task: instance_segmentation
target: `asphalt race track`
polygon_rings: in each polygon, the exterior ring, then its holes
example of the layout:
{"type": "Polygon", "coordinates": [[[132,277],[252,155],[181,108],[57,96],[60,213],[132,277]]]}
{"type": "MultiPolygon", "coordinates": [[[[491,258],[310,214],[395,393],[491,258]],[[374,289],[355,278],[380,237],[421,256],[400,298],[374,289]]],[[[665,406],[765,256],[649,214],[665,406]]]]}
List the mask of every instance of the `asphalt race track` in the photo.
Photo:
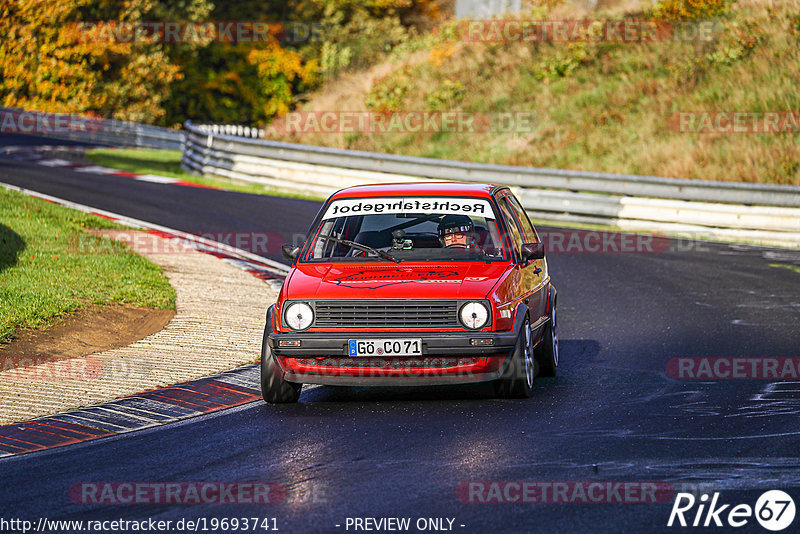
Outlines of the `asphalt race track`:
{"type": "MultiPolygon", "coordinates": [[[[412,518],[450,518],[453,532],[702,532],[703,528],[666,527],[677,491],[719,495],[719,503],[754,505],[764,490],[785,490],[800,507],[800,382],[757,379],[694,380],[670,378],[667,370],[670,359],[690,357],[759,358],[800,358],[800,252],[673,239],[668,250],[651,253],[553,253],[548,256],[549,269],[558,288],[561,360],[558,379],[538,379],[533,397],[525,401],[493,399],[489,386],[402,389],[317,387],[304,392],[298,405],[270,407],[260,402],[156,428],[67,447],[0,460],[0,516],[27,519],[115,520],[120,519],[275,518],[280,532],[357,532],[349,518],[412,518]],[[69,488],[84,482],[201,482],[274,482],[286,487],[286,499],[279,504],[147,505],[75,504],[69,488]],[[605,502],[589,502],[573,495],[565,502],[473,502],[458,490],[472,481],[528,481],[550,484],[564,481],[653,483],[672,489],[654,503],[609,494],[605,502]]],[[[321,204],[317,202],[143,182],[122,177],[87,174],[0,159],[0,181],[87,205],[189,232],[277,232],[288,238],[305,232],[321,204]]],[[[32,144],[34,139],[0,136],[0,145],[32,144]]],[[[736,532],[768,532],[752,518],[736,532]]],[[[732,530],[728,525],[704,530],[718,533],[732,530]]],[[[786,532],[798,532],[799,517],[786,532]]],[[[693,521],[697,506],[685,517],[693,521]]]]}

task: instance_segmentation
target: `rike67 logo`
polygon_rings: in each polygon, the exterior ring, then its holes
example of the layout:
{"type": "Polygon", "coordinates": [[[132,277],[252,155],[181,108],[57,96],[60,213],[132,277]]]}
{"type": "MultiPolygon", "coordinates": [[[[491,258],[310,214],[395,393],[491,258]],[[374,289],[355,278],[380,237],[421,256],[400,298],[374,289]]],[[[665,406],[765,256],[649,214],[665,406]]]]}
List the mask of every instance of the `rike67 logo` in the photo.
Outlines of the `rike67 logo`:
{"type": "Polygon", "coordinates": [[[781,531],[790,526],[794,520],[796,511],[795,504],[792,498],[785,492],[778,490],[771,490],[762,494],[756,502],[754,508],[747,504],[720,504],[720,492],[715,492],[710,499],[708,494],[703,494],[697,499],[692,493],[677,493],[668,521],[667,526],[718,527],[724,526],[737,528],[747,525],[754,517],[762,527],[771,531],[781,531]]]}

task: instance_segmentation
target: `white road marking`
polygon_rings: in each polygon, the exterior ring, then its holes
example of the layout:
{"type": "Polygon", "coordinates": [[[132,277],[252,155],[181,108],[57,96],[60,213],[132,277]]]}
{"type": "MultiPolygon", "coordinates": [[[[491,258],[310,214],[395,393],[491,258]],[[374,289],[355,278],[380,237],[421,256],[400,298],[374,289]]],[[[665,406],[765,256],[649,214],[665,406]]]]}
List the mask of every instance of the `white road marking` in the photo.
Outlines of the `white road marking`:
{"type": "Polygon", "coordinates": [[[101,166],[87,166],[85,167],[75,168],[74,170],[81,172],[85,172],[95,174],[106,174],[110,175],[119,172],[119,170],[101,166]]]}
{"type": "Polygon", "coordinates": [[[38,164],[50,167],[56,167],[69,166],[73,165],[73,162],[61,159],[45,159],[37,161],[38,164]]]}
{"type": "Polygon", "coordinates": [[[136,180],[155,183],[170,184],[181,181],[175,178],[149,174],[145,174],[141,175],[138,175],[133,178],[136,180]]]}

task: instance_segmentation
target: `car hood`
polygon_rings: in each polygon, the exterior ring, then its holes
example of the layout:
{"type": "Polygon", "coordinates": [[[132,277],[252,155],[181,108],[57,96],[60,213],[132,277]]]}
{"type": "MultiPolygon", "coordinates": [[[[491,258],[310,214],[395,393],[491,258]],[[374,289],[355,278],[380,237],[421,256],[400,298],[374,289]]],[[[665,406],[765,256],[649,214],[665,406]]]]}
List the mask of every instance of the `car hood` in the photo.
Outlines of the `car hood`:
{"type": "Polygon", "coordinates": [[[412,298],[432,299],[443,298],[476,299],[486,298],[498,280],[509,266],[506,262],[461,262],[448,264],[410,265],[348,265],[326,264],[297,264],[293,269],[285,288],[287,300],[311,300],[345,298],[349,299],[412,298]]]}

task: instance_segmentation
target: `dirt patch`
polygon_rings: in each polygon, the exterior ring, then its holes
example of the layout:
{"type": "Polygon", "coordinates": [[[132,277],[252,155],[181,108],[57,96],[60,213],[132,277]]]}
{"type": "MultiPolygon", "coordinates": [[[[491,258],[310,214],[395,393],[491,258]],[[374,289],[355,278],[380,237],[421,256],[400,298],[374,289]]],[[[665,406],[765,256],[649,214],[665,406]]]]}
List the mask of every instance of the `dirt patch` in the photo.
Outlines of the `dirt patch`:
{"type": "Polygon", "coordinates": [[[0,344],[0,358],[31,358],[53,360],[82,357],[97,352],[125,346],[163,329],[175,314],[175,310],[143,308],[125,305],[105,305],[84,308],[64,318],[60,324],[45,330],[32,330],[25,329],[18,331],[15,339],[9,343],[0,344]]]}

